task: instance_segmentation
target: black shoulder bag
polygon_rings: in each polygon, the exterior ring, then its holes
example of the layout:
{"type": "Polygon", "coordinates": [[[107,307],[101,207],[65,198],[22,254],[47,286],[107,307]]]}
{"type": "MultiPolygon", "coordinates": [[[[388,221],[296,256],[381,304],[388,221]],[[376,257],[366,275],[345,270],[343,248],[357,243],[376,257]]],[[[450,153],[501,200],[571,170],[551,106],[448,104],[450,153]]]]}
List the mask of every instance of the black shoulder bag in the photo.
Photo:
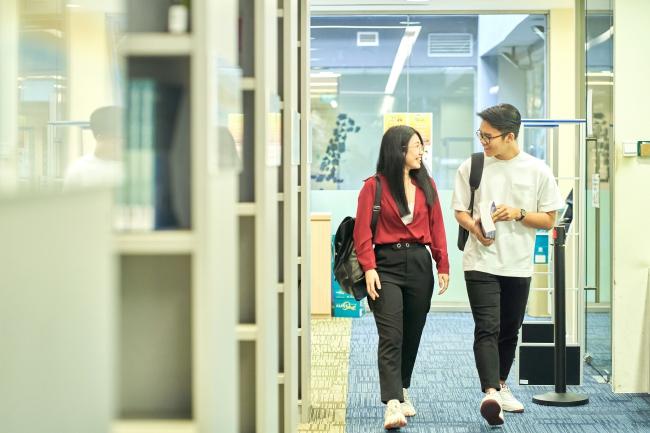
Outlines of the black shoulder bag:
{"type": "MultiPolygon", "coordinates": [[[[344,218],[337,229],[334,240],[334,254],[333,273],[342,290],[349,294],[354,296],[356,300],[362,300],[367,294],[365,279],[365,275],[358,261],[356,252],[354,246],[353,234],[355,218],[349,216],[344,218]]],[[[376,184],[376,190],[372,212],[371,227],[373,239],[380,211],[380,206],[382,187],[378,176],[375,176],[376,184]]]]}
{"type": "MultiPolygon", "coordinates": [[[[481,181],[484,162],[484,153],[482,152],[472,153],[471,161],[471,165],[469,181],[471,192],[471,197],[469,206],[470,216],[473,216],[473,212],[475,193],[479,186],[481,181]]],[[[457,245],[459,250],[463,251],[465,247],[469,234],[468,230],[459,225],[459,229],[457,245]]]]}

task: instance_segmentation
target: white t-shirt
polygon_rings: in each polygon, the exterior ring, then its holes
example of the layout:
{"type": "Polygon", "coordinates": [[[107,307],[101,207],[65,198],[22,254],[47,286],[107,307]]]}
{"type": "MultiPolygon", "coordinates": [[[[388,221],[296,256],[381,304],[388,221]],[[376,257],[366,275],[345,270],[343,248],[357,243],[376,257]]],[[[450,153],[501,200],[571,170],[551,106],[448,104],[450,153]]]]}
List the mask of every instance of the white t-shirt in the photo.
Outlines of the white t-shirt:
{"type": "MultiPolygon", "coordinates": [[[[520,150],[517,156],[509,160],[501,160],[486,156],[480,185],[475,194],[473,217],[478,218],[480,203],[493,200],[497,206],[503,204],[517,208],[522,208],[529,212],[548,212],[562,209],[565,205],[551,170],[544,162],[520,150]]],[[[495,275],[517,277],[531,277],[533,272],[532,257],[537,229],[528,227],[517,221],[496,222],[496,233],[495,242],[489,247],[483,246],[473,235],[469,236],[463,255],[463,271],[479,271],[495,275]]],[[[453,210],[468,211],[471,193],[469,185],[471,157],[461,164],[456,174],[452,205],[453,210]]]]}
{"type": "Polygon", "coordinates": [[[101,186],[114,186],[120,183],[123,177],[121,162],[101,159],[93,155],[85,155],[72,163],[67,169],[64,180],[64,189],[77,188],[81,188],[101,186]]]}
{"type": "Polygon", "coordinates": [[[408,203],[408,206],[410,213],[402,217],[401,218],[404,224],[407,225],[411,224],[413,222],[414,214],[413,216],[414,212],[415,203],[414,202],[412,203],[408,203]]]}

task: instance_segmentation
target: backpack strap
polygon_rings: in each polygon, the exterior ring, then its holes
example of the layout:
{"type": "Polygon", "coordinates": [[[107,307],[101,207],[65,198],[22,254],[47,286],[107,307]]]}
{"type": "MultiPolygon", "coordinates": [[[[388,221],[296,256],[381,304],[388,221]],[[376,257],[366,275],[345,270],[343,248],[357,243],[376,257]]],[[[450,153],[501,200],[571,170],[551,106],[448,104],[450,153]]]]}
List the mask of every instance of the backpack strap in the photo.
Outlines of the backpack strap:
{"type": "Polygon", "coordinates": [[[479,186],[481,181],[484,163],[484,152],[477,152],[472,154],[471,159],[471,165],[469,183],[471,191],[471,198],[469,207],[470,215],[473,216],[473,212],[475,193],[479,186]]]}
{"type": "Polygon", "coordinates": [[[374,202],[372,211],[371,228],[374,238],[374,235],[379,215],[381,207],[380,205],[382,189],[381,183],[378,175],[375,175],[376,187],[374,202]]]}

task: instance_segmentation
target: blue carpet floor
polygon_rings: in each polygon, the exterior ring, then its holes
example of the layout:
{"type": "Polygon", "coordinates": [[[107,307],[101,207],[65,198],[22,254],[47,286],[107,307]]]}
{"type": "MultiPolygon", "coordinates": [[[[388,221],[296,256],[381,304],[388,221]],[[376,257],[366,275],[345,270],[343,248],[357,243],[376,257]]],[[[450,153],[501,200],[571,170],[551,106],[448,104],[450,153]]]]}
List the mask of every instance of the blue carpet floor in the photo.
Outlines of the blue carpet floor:
{"type": "Polygon", "coordinates": [[[611,372],[611,316],[610,312],[590,312],[587,314],[586,325],[587,332],[586,339],[586,351],[593,356],[592,365],[600,370],[611,372]]]}
{"type": "MultiPolygon", "coordinates": [[[[494,432],[495,428],[489,427],[480,416],[478,409],[481,393],[472,353],[473,323],[470,313],[435,313],[429,315],[415,368],[410,394],[418,412],[401,431],[416,433],[434,432],[459,433],[494,432]]],[[[589,405],[572,408],[559,408],[539,406],[531,402],[532,395],[552,391],[552,387],[520,386],[515,383],[516,373],[513,368],[509,382],[515,394],[526,406],[525,414],[506,414],[506,424],[500,431],[511,433],[617,433],[650,433],[650,395],[612,394],[609,384],[599,384],[588,373],[582,387],[569,387],[569,391],[587,393],[591,399],[589,405]]],[[[353,321],[350,349],[350,362],[346,425],[346,433],[383,432],[383,406],[380,401],[376,355],[377,335],[373,317],[368,315],[353,321]]]]}

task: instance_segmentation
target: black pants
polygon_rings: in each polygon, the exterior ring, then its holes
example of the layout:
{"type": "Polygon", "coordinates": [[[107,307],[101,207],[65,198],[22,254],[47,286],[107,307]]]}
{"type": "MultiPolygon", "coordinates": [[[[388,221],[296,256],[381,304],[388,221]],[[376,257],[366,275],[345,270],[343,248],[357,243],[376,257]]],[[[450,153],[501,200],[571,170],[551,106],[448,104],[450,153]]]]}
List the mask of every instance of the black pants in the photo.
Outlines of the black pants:
{"type": "Polygon", "coordinates": [[[402,388],[409,388],[413,369],[422,333],[430,306],[434,283],[431,254],[422,244],[401,243],[393,245],[380,245],[375,248],[377,269],[381,283],[381,288],[378,292],[379,298],[374,301],[368,298],[369,306],[373,312],[379,336],[378,351],[378,363],[381,393],[381,400],[385,403],[393,399],[403,400],[402,388]]]}
{"type": "Polygon", "coordinates": [[[476,364],[483,392],[488,388],[500,389],[500,379],[505,381],[509,374],[515,355],[518,338],[518,333],[523,321],[530,287],[531,278],[509,277],[499,276],[477,271],[465,271],[465,277],[467,290],[475,324],[474,341],[474,352],[476,364]]]}

